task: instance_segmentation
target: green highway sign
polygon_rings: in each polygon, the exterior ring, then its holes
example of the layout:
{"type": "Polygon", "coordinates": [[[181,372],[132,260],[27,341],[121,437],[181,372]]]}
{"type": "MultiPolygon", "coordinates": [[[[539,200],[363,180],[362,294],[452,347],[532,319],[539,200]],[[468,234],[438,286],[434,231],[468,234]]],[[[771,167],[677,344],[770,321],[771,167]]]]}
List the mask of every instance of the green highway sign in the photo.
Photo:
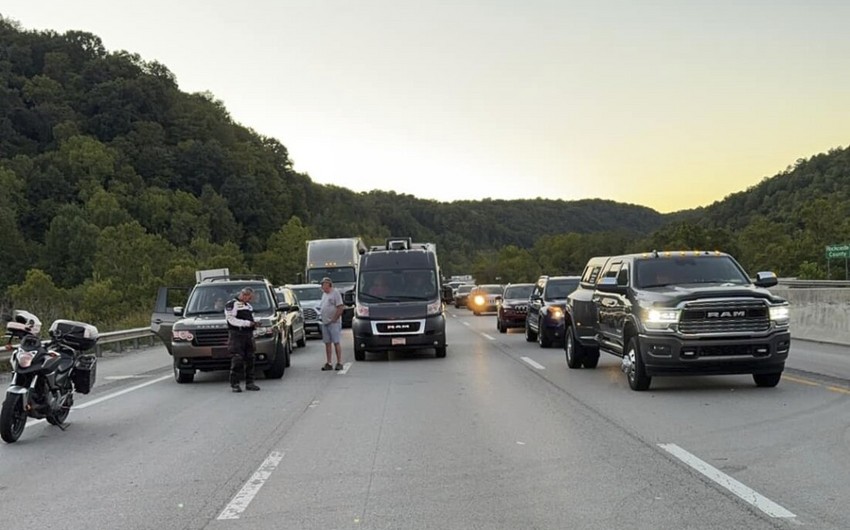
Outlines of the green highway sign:
{"type": "Polygon", "coordinates": [[[836,258],[850,258],[850,244],[842,244],[840,245],[829,245],[825,247],[826,251],[826,255],[827,259],[836,258]]]}

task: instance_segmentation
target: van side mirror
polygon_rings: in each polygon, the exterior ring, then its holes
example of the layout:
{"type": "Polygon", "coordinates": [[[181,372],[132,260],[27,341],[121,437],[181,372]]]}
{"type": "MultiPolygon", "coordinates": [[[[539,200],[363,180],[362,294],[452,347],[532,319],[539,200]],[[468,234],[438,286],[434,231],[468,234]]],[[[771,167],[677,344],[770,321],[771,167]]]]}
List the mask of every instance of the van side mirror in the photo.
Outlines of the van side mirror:
{"type": "Polygon", "coordinates": [[[353,305],[355,302],[355,298],[354,291],[347,291],[343,294],[343,298],[344,304],[349,305],[353,305]]]}

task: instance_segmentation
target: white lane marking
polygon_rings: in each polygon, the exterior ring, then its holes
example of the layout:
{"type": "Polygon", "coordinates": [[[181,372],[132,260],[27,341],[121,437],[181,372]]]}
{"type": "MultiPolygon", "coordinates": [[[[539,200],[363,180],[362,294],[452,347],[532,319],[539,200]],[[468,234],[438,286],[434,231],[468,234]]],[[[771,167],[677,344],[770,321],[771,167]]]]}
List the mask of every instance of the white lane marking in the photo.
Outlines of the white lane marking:
{"type": "Polygon", "coordinates": [[[675,444],[657,444],[663,449],[703,475],[730,491],[743,500],[762,511],[772,518],[796,518],[795,514],[770,500],[748,487],[683,449],[675,444]]]}
{"type": "Polygon", "coordinates": [[[543,370],[546,368],[542,365],[541,365],[532,359],[528,357],[521,357],[522,360],[531,366],[537,369],[543,370]]]}
{"type": "Polygon", "coordinates": [[[308,404],[308,408],[314,408],[318,406],[320,402],[319,400],[313,400],[309,406],[308,404]]]}
{"type": "Polygon", "coordinates": [[[91,406],[107,401],[120,396],[160,382],[173,377],[172,375],[166,375],[128,388],[87,402],[80,405],[76,405],[72,407],[71,411],[84,409],[91,406]]]}
{"type": "Polygon", "coordinates": [[[465,321],[463,322],[462,323],[462,324],[468,327],[470,326],[470,323],[466,321],[465,321]]]}
{"type": "MultiPolygon", "coordinates": [[[[72,413],[76,410],[80,410],[103,402],[125,394],[165,380],[171,378],[171,375],[167,375],[117,392],[109,394],[82,404],[73,406],[70,412],[72,413]]],[[[29,419],[26,424],[27,427],[39,424],[47,421],[43,419],[29,419]]]]}
{"type": "Polygon", "coordinates": [[[351,362],[347,362],[343,364],[343,369],[336,372],[338,376],[339,375],[343,375],[347,373],[352,364],[351,362]]]}
{"type": "Polygon", "coordinates": [[[496,340],[495,337],[489,335],[485,333],[481,333],[482,336],[490,340],[496,340]]]}
{"type": "Polygon", "coordinates": [[[116,380],[137,379],[142,379],[147,378],[147,376],[141,375],[121,375],[117,376],[107,376],[103,379],[112,380],[116,380]]]}
{"type": "Polygon", "coordinates": [[[284,456],[284,452],[272,452],[260,466],[257,470],[220,514],[217,519],[220,520],[227,520],[238,519],[241,513],[245,511],[253,499],[277,467],[284,456]]]}

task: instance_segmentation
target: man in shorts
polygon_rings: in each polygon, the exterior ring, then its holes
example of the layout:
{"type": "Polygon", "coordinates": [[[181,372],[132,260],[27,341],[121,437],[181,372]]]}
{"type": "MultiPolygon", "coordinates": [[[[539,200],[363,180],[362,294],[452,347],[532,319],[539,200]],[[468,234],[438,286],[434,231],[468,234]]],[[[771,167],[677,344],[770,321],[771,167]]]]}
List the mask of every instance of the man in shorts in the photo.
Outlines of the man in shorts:
{"type": "Polygon", "coordinates": [[[320,369],[325,370],[343,370],[341,344],[342,314],[344,310],[344,304],[342,296],[333,286],[333,282],[328,276],[321,280],[321,286],[323,293],[320,303],[319,309],[321,320],[321,326],[322,340],[325,346],[326,354],[326,364],[320,369]],[[335,366],[332,366],[332,344],[335,350],[337,362],[335,366]]]}

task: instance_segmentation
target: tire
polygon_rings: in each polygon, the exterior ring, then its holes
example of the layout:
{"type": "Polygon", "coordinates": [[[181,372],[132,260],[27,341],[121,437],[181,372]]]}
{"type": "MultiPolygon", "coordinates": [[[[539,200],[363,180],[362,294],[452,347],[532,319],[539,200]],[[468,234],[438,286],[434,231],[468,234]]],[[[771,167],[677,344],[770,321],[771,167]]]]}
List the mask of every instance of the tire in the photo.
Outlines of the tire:
{"type": "Polygon", "coordinates": [[[591,369],[595,369],[598,365],[600,354],[598,348],[586,348],[586,352],[582,361],[584,368],[591,369]]]}
{"type": "Polygon", "coordinates": [[[179,384],[186,384],[194,382],[195,370],[183,370],[179,369],[178,364],[178,360],[179,359],[175,358],[174,363],[174,377],[175,381],[179,384]]]}
{"type": "Polygon", "coordinates": [[[625,355],[629,357],[631,365],[628,371],[627,376],[630,388],[635,391],[644,391],[648,389],[651,383],[651,377],[646,374],[644,363],[639,349],[639,345],[637,337],[631,337],[628,343],[625,355]]]}
{"type": "Polygon", "coordinates": [[[302,328],[302,332],[301,337],[296,343],[297,347],[302,348],[306,346],[306,332],[307,331],[302,328]]]}
{"type": "Polygon", "coordinates": [[[525,328],[525,337],[527,342],[533,342],[538,339],[537,338],[537,333],[531,331],[528,321],[526,321],[525,328]]]}
{"type": "Polygon", "coordinates": [[[566,335],[564,342],[564,347],[567,366],[571,369],[577,369],[581,367],[585,359],[585,349],[575,338],[574,332],[571,325],[568,325],[566,335]]]}
{"type": "Polygon", "coordinates": [[[544,329],[540,329],[540,325],[538,322],[538,330],[537,337],[538,343],[541,348],[550,348],[553,342],[551,338],[548,333],[544,329]]]}
{"type": "Polygon", "coordinates": [[[354,350],[354,357],[356,361],[365,361],[366,353],[367,352],[363,349],[359,348],[355,345],[354,350]]]}
{"type": "Polygon", "coordinates": [[[69,414],[71,407],[73,404],[73,393],[69,387],[69,392],[71,392],[68,396],[66,406],[61,409],[60,413],[52,416],[48,414],[45,419],[49,424],[54,425],[61,425],[65,423],[69,414]]]}
{"type": "Polygon", "coordinates": [[[285,366],[286,368],[290,367],[291,363],[291,353],[294,351],[293,338],[292,334],[289,334],[287,342],[284,353],[285,357],[285,366]]]}
{"type": "Polygon", "coordinates": [[[23,433],[27,420],[27,415],[23,407],[23,397],[19,394],[7,394],[0,410],[0,436],[6,443],[13,443],[17,441],[23,433]]]}
{"type": "Polygon", "coordinates": [[[270,366],[264,370],[264,374],[267,379],[278,379],[282,378],[285,372],[287,361],[287,356],[288,348],[282,344],[279,344],[275,352],[275,356],[270,366]]]}
{"type": "Polygon", "coordinates": [[[755,384],[759,387],[773,387],[777,386],[781,378],[782,372],[775,372],[777,373],[756,374],[752,374],[755,384]]]}
{"type": "Polygon", "coordinates": [[[474,317],[475,316],[480,316],[481,314],[480,312],[476,311],[473,310],[474,317]]]}
{"type": "Polygon", "coordinates": [[[497,320],[497,330],[501,333],[506,333],[507,331],[507,327],[500,321],[502,320],[497,320]]]}
{"type": "Polygon", "coordinates": [[[447,353],[447,347],[445,346],[440,346],[442,347],[437,347],[435,348],[435,352],[436,358],[445,358],[447,353]]]}

